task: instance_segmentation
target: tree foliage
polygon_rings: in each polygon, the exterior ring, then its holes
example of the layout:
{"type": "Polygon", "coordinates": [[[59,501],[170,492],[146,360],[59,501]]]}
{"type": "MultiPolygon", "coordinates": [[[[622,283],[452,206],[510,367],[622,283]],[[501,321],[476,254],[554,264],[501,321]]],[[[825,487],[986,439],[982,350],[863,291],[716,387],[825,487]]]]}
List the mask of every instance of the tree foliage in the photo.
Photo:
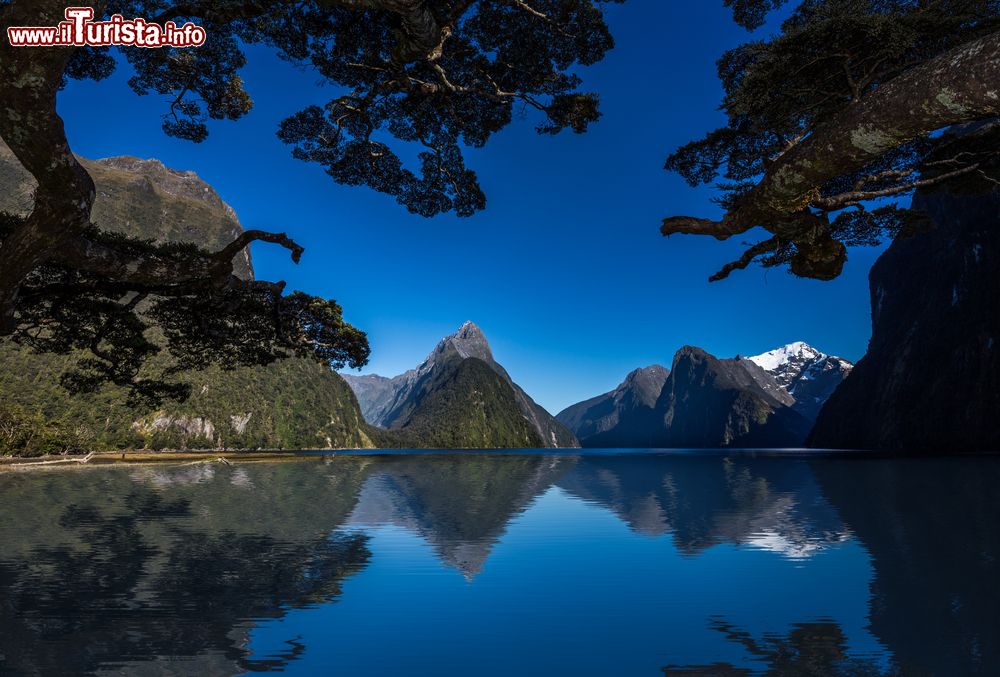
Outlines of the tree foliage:
{"type": "MultiPolygon", "coordinates": [[[[726,266],[712,279],[718,279],[757,260],[766,265],[790,264],[793,274],[827,280],[838,275],[846,258],[846,247],[917,232],[926,220],[908,210],[904,199],[918,189],[995,190],[1000,177],[1000,4],[997,0],[803,0],[792,9],[775,37],[754,40],[727,52],[718,62],[727,125],[674,151],[665,164],[693,185],[716,182],[719,204],[727,211],[721,221],[677,216],[664,220],[663,233],[707,234],[724,239],[762,225],[772,236],[752,246],[740,260],[726,266]]],[[[737,22],[749,29],[760,28],[770,12],[787,0],[727,0],[737,22]]]]}
{"type": "MultiPolygon", "coordinates": [[[[250,111],[253,102],[239,74],[251,44],[269,46],[284,59],[313,70],[339,93],[333,99],[290,114],[277,131],[298,159],[319,164],[339,184],[366,186],[391,196],[410,211],[427,217],[449,211],[465,217],[485,207],[486,198],[462,149],[482,146],[524,107],[540,112],[539,133],[582,132],[599,117],[597,95],[581,91],[575,67],[595,63],[614,45],[601,11],[604,0],[112,0],[96,3],[96,16],[139,16],[158,23],[192,21],[204,25],[209,39],[203,47],[183,50],[123,48],[118,59],[107,48],[17,48],[0,43],[0,136],[37,183],[34,210],[25,218],[3,217],[0,230],[0,333],[41,351],[87,350],[91,355],[63,380],[71,389],[88,390],[106,381],[129,386],[136,397],[151,401],[184,395],[184,387],[159,378],[139,378],[142,365],[162,347],[147,334],[154,323],[180,369],[215,363],[227,366],[268,363],[285,356],[309,354],[336,367],[364,365],[369,353],[365,334],[343,321],[340,305],[298,292],[285,295],[283,283],[244,280],[233,274],[233,259],[254,240],[285,246],[296,262],[303,250],[286,235],[249,230],[217,253],[104,233],[90,221],[95,183],[71,151],[56,109],[57,95],[69,79],[103,79],[126,61],[133,73],[128,82],[135,94],[167,97],[162,126],[165,134],[198,143],[208,137],[208,120],[236,120],[250,111]],[[403,161],[410,146],[417,149],[415,166],[403,161]]],[[[0,2],[3,25],[56,25],[66,4],[52,0],[0,2]]]]}

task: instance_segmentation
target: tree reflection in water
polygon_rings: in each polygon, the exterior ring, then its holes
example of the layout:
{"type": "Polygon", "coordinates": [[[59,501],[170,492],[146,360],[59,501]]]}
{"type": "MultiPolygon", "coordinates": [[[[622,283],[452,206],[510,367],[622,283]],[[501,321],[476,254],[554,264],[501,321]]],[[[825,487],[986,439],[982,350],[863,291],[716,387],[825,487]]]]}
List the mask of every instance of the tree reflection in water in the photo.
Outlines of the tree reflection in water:
{"type": "MultiPolygon", "coordinates": [[[[216,482],[235,476],[214,477],[193,496],[165,495],[147,482],[135,483],[121,472],[57,477],[13,487],[23,509],[51,510],[60,517],[41,533],[25,533],[12,545],[21,552],[0,555],[0,632],[4,651],[0,672],[24,675],[86,674],[119,668],[130,674],[229,674],[282,669],[306,650],[294,637],[286,640],[286,648],[262,659],[251,658],[248,632],[256,620],[281,617],[290,609],[328,602],[340,596],[342,580],[365,567],[370,557],[365,534],[334,531],[345,511],[336,509],[337,498],[327,505],[331,516],[310,525],[300,521],[317,515],[296,503],[272,504],[271,510],[286,520],[288,535],[256,532],[261,526],[248,519],[265,502],[279,497],[268,488],[281,489],[287,482],[280,467],[255,469],[256,491],[241,491],[247,510],[231,514],[216,482]]],[[[304,488],[311,501],[322,500],[325,494],[309,491],[335,485],[325,475],[314,475],[323,482],[304,488]]]]}
{"type": "Polygon", "coordinates": [[[718,619],[711,626],[725,635],[727,639],[740,645],[753,660],[766,666],[762,670],[734,666],[728,663],[718,663],[694,666],[668,666],[661,669],[665,677],[749,677],[754,674],[766,677],[885,677],[905,674],[893,668],[883,669],[876,661],[853,657],[848,654],[847,639],[842,629],[836,622],[818,621],[794,625],[787,635],[768,635],[758,640],[748,633],[718,619]]]}

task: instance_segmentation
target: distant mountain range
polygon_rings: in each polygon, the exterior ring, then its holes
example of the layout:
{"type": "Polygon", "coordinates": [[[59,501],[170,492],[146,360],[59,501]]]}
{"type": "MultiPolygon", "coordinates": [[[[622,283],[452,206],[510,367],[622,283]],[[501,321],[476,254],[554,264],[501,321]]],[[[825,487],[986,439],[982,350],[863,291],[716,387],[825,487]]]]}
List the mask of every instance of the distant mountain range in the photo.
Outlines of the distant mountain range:
{"type": "Polygon", "coordinates": [[[632,371],[615,390],[571,406],[559,413],[556,418],[577,435],[583,447],[695,448],[718,447],[785,447],[802,446],[823,403],[850,371],[852,364],[840,358],[828,356],[800,341],[763,354],[747,358],[718,359],[698,347],[685,346],[675,354],[670,371],[658,365],[632,371]]]}
{"type": "MultiPolygon", "coordinates": [[[[154,410],[127,407],[123,390],[109,385],[96,393],[72,396],[59,388],[59,377],[77,356],[36,354],[9,341],[0,341],[0,415],[35,420],[37,445],[21,453],[59,452],[66,449],[320,447],[469,448],[598,447],[800,446],[825,401],[853,366],[798,342],[749,358],[718,359],[695,347],[681,348],[669,369],[657,364],[630,372],[618,388],[570,407],[554,418],[517,385],[494,357],[484,333],[470,321],[442,339],[419,366],[395,377],[343,374],[343,380],[323,365],[304,359],[287,359],[265,367],[224,371],[216,367],[177,375],[192,386],[192,396],[186,402],[169,402],[154,410]]],[[[156,160],[120,157],[82,161],[97,184],[94,221],[106,229],[163,242],[192,241],[208,249],[220,249],[243,230],[234,212],[212,188],[193,173],[170,169],[156,160]]],[[[5,146],[0,143],[0,210],[24,214],[31,206],[33,181],[5,146]]],[[[254,276],[249,252],[237,264],[237,273],[246,279],[254,276]]],[[[165,368],[167,356],[160,355],[153,366],[165,368]]]]}
{"type": "Polygon", "coordinates": [[[392,378],[376,375],[341,374],[357,396],[363,416],[368,423],[389,430],[412,434],[425,446],[488,448],[529,447],[579,447],[575,436],[521,389],[494,358],[485,334],[473,322],[465,322],[455,334],[443,338],[419,366],[392,378]]]}

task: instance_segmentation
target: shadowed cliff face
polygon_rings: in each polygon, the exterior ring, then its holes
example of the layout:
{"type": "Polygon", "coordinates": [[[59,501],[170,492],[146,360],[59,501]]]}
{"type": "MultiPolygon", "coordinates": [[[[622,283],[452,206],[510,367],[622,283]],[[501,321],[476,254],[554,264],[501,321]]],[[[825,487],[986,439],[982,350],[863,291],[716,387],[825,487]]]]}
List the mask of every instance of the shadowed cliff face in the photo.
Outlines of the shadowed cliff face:
{"type": "Polygon", "coordinates": [[[890,449],[939,452],[1000,451],[1000,427],[996,424],[1000,406],[1000,193],[984,196],[959,196],[936,193],[914,197],[914,207],[928,212],[936,225],[932,231],[894,242],[871,270],[872,336],[868,352],[823,408],[808,442],[814,447],[890,449]]]}
{"type": "Polygon", "coordinates": [[[796,447],[801,445],[808,431],[810,421],[795,409],[796,399],[766,370],[749,359],[719,359],[696,347],[686,345],[676,353],[670,370],[656,366],[634,371],[616,390],[567,408],[556,417],[577,433],[582,445],[589,448],[710,448],[733,447],[796,447]]]}
{"type": "Polygon", "coordinates": [[[659,364],[631,371],[619,386],[612,391],[568,407],[557,415],[556,419],[572,431],[582,441],[595,435],[616,429],[623,421],[626,425],[617,430],[617,446],[641,446],[649,440],[647,432],[655,415],[654,409],[656,402],[669,375],[669,370],[659,364]]]}
{"type": "Polygon", "coordinates": [[[675,356],[670,376],[657,403],[657,410],[662,413],[665,431],[658,444],[665,447],[739,447],[796,446],[804,437],[809,423],[793,409],[794,399],[776,383],[771,375],[757,365],[747,360],[720,360],[698,348],[684,347],[675,356]]]}

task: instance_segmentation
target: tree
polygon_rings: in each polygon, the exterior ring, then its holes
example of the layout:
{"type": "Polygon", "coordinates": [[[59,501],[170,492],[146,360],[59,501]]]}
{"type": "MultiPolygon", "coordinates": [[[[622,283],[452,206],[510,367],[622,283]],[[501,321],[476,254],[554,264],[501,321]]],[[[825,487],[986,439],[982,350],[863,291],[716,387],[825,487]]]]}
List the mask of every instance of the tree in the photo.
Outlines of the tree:
{"type": "MultiPolygon", "coordinates": [[[[486,205],[475,173],[464,164],[462,146],[479,147],[512,121],[516,106],[538,110],[542,118],[537,131],[551,135],[567,127],[579,133],[599,117],[597,95],[582,92],[574,67],[598,62],[614,44],[601,13],[602,0],[110,0],[96,3],[95,16],[143,17],[156,23],[193,21],[205,27],[209,39],[202,47],[183,50],[123,48],[120,55],[135,71],[128,84],[136,94],[163,94],[170,101],[162,119],[164,133],[197,143],[207,138],[207,119],[239,119],[253,106],[238,73],[246,63],[245,46],[259,43],[275,49],[282,58],[310,67],[343,92],[332,101],[297,112],[282,123],[277,133],[299,159],[320,164],[338,184],[363,185],[392,196],[410,211],[427,217],[448,211],[467,217],[486,205]],[[401,144],[420,147],[418,167],[408,168],[394,149],[401,144]]],[[[140,367],[161,348],[145,336],[152,322],[162,328],[166,347],[183,369],[218,361],[224,365],[263,364],[292,354],[310,355],[336,366],[365,364],[369,351],[365,334],[344,322],[339,304],[298,292],[285,295],[283,283],[242,280],[233,275],[233,259],[254,240],[283,245],[297,262],[304,250],[285,234],[250,230],[216,253],[192,245],[164,245],[100,231],[89,219],[95,196],[94,183],[72,152],[56,109],[57,95],[68,79],[103,79],[121,64],[106,48],[15,48],[0,40],[0,135],[38,184],[33,211],[26,218],[0,217],[0,334],[43,351],[88,350],[91,356],[63,380],[72,389],[89,389],[107,381],[130,386],[134,393],[152,400],[184,393],[161,378],[140,378],[140,367]]],[[[48,26],[61,22],[66,2],[51,0],[0,0],[0,22],[5,26],[48,26]]]]}
{"type": "MultiPolygon", "coordinates": [[[[838,277],[846,260],[848,246],[877,243],[881,238],[913,235],[927,221],[898,202],[918,190],[987,191],[1000,187],[1000,4],[995,0],[803,0],[792,10],[775,38],[750,42],[726,53],[717,65],[725,93],[722,107],[728,118],[727,125],[673,152],[665,167],[680,174],[692,185],[716,182],[724,215],[720,221],[679,215],[665,219],[660,232],[708,235],[723,240],[761,226],[772,236],[752,245],[739,260],[728,264],[710,279],[719,280],[757,260],[765,266],[788,264],[795,275],[824,280],[838,277]]],[[[760,28],[769,13],[788,0],[727,0],[737,22],[748,29],[760,28]]]]}

